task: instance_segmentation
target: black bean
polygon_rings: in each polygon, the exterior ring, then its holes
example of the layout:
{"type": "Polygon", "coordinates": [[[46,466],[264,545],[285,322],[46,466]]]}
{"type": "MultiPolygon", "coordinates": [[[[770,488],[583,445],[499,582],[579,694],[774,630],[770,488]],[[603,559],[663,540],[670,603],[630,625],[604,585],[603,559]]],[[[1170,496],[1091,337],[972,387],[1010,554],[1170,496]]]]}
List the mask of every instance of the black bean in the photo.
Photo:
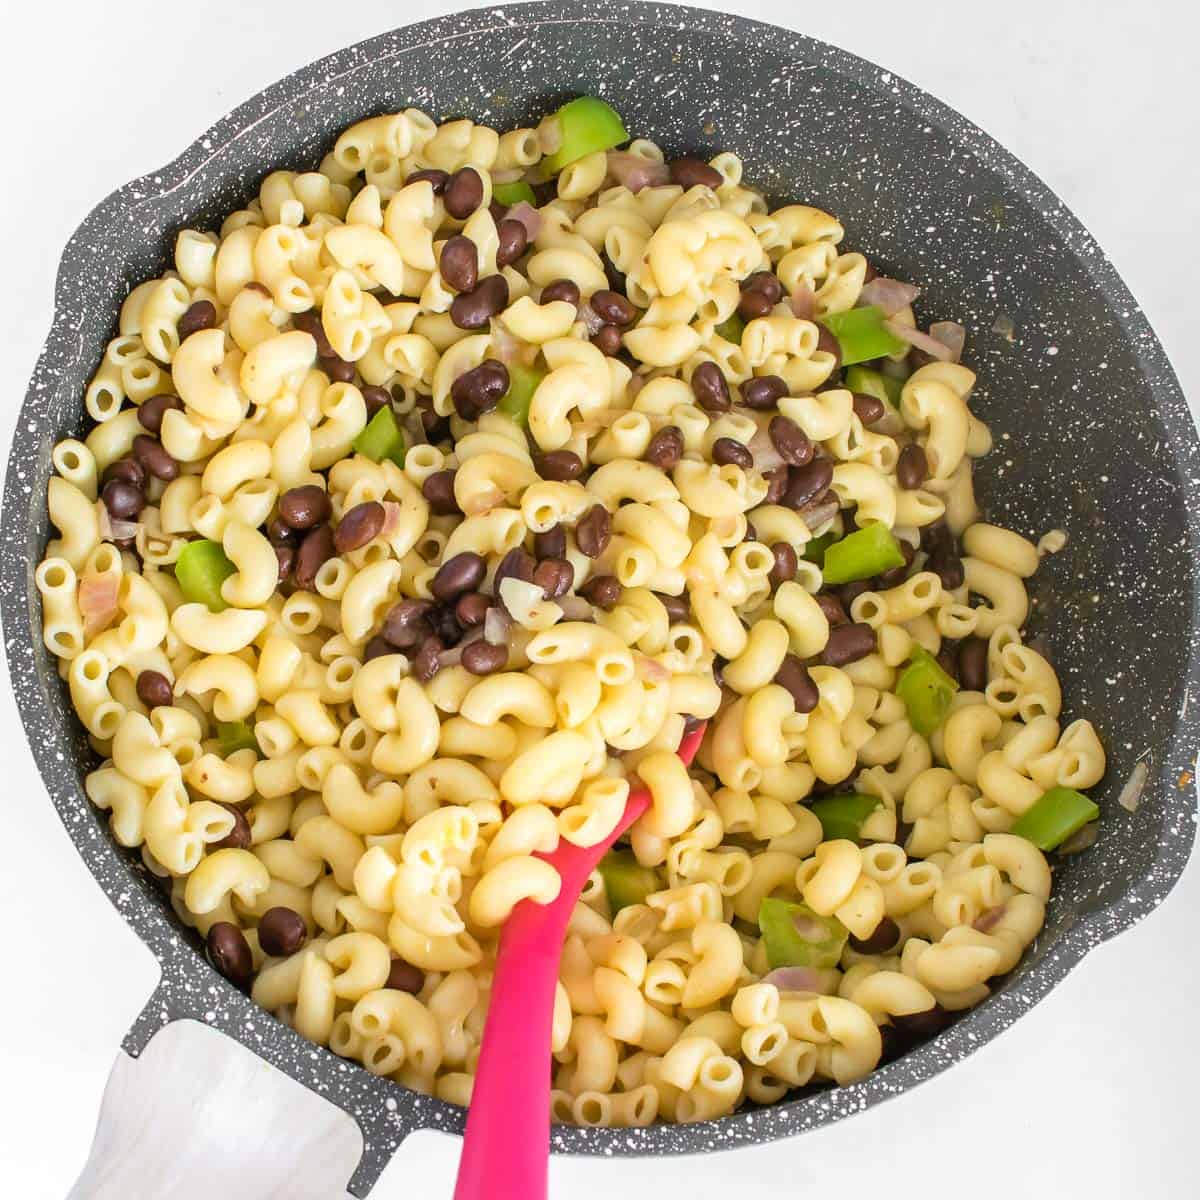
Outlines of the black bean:
{"type": "Polygon", "coordinates": [[[542,588],[547,599],[555,599],[569,592],[574,580],[574,569],[570,561],[560,558],[548,558],[538,563],[533,574],[533,583],[542,588]]]}
{"type": "Polygon", "coordinates": [[[698,365],[693,372],[690,382],[693,394],[698,405],[709,413],[721,413],[729,411],[732,405],[728,384],[719,366],[714,361],[706,360],[698,365]]]}
{"type": "Polygon", "coordinates": [[[441,639],[435,635],[431,635],[424,640],[412,661],[411,671],[414,677],[421,683],[426,683],[433,679],[441,667],[440,656],[445,647],[441,639]]]}
{"type": "Polygon", "coordinates": [[[957,681],[958,675],[957,655],[952,644],[948,641],[943,643],[935,658],[938,664],[948,676],[957,681]]]}
{"type": "Polygon", "coordinates": [[[337,357],[333,348],[325,332],[320,314],[317,310],[311,309],[306,311],[293,314],[292,323],[295,328],[307,333],[315,339],[318,358],[331,359],[337,357]]]}
{"type": "Polygon", "coordinates": [[[206,942],[209,959],[215,969],[241,990],[248,990],[253,974],[253,957],[245,937],[237,926],[229,922],[219,921],[212,925],[207,935],[206,942]]]}
{"type": "Polygon", "coordinates": [[[386,519],[386,514],[382,504],[373,500],[357,504],[344,513],[335,531],[335,548],[339,554],[346,554],[364,546],[374,539],[380,532],[386,519]]]}
{"type": "Polygon", "coordinates": [[[454,600],[464,592],[477,590],[486,573],[486,565],[483,558],[475,552],[465,551],[455,555],[441,565],[430,585],[430,590],[435,598],[442,601],[454,600]]]}
{"type": "Polygon", "coordinates": [[[496,263],[499,269],[517,261],[525,251],[528,245],[528,232],[523,222],[513,219],[506,219],[498,223],[497,230],[498,245],[496,252],[496,263]]]}
{"type": "Polygon", "coordinates": [[[274,548],[277,559],[277,582],[282,583],[290,577],[293,570],[297,551],[294,546],[275,544],[274,548]]]}
{"type": "Polygon", "coordinates": [[[753,290],[746,290],[741,293],[737,308],[738,315],[748,322],[755,319],[767,316],[776,304],[764,292],[753,290]]]}
{"type": "Polygon", "coordinates": [[[179,464],[157,439],[143,434],[135,437],[132,444],[133,454],[149,474],[158,479],[168,482],[178,478],[180,471],[179,464]]]}
{"type": "Polygon", "coordinates": [[[482,179],[475,169],[468,166],[453,173],[446,182],[443,194],[443,200],[447,214],[458,220],[464,220],[477,210],[483,201],[484,189],[482,179]]]}
{"type": "Polygon", "coordinates": [[[578,522],[575,529],[576,543],[581,553],[592,559],[599,557],[606,549],[611,539],[612,520],[609,511],[601,504],[596,504],[589,509],[578,522]]]}
{"type": "Polygon", "coordinates": [[[144,401],[138,408],[137,413],[139,423],[152,434],[158,435],[161,429],[163,416],[168,409],[183,411],[184,407],[183,401],[176,395],[160,393],[144,401]]]}
{"type": "Polygon", "coordinates": [[[570,450],[555,450],[537,456],[534,462],[535,468],[542,479],[561,482],[572,481],[580,477],[583,471],[583,464],[581,458],[570,450]]]}
{"type": "Polygon", "coordinates": [[[931,555],[943,554],[957,554],[957,545],[954,535],[944,517],[920,528],[921,547],[931,555]]]}
{"type": "Polygon", "coordinates": [[[321,566],[336,554],[333,530],[325,524],[311,529],[301,543],[296,555],[292,581],[302,590],[313,590],[316,576],[321,566]]]}
{"type": "Polygon", "coordinates": [[[415,994],[419,993],[424,985],[424,973],[418,968],[397,957],[393,957],[388,977],[384,986],[389,989],[415,994]]]}
{"type": "Polygon", "coordinates": [[[789,469],[787,486],[779,503],[794,510],[801,510],[828,491],[833,479],[833,466],[829,460],[821,458],[813,460],[806,465],[789,469]]]}
{"type": "Polygon", "coordinates": [[[824,665],[840,667],[861,659],[874,652],[876,645],[876,634],[873,627],[865,623],[852,623],[831,628],[828,641],[820,656],[821,661],[824,665]]]}
{"type": "Polygon", "coordinates": [[[712,461],[718,465],[734,465],[744,469],[749,469],[753,464],[753,455],[744,444],[732,437],[722,437],[715,440],[711,448],[712,461]]]}
{"type": "Polygon", "coordinates": [[[464,420],[477,421],[482,414],[494,409],[509,387],[509,374],[503,363],[493,359],[487,359],[478,366],[458,377],[451,386],[451,397],[457,412],[464,420]]]}
{"type": "Polygon", "coordinates": [[[685,622],[689,619],[691,610],[688,597],[686,592],[680,595],[671,595],[666,593],[656,592],[654,594],[664,607],[667,613],[668,619],[671,624],[677,624],[685,622]]]}
{"type": "Polygon", "coordinates": [[[409,649],[423,641],[431,632],[429,618],[434,606],[430,601],[423,599],[407,598],[397,602],[386,615],[381,632],[382,636],[389,645],[398,649],[409,649]]]}
{"type": "Polygon", "coordinates": [[[352,383],[355,376],[355,368],[354,363],[334,355],[332,356],[318,357],[318,366],[328,377],[333,382],[352,383]]]}
{"type": "Polygon", "coordinates": [[[846,611],[849,611],[855,599],[859,596],[874,589],[874,583],[870,578],[851,582],[838,587],[837,594],[846,611]]]}
{"type": "Polygon", "coordinates": [[[138,487],[118,479],[111,479],[102,489],[101,498],[112,520],[133,521],[146,505],[146,497],[138,487]]]}
{"type": "Polygon", "coordinates": [[[434,515],[452,515],[461,512],[456,500],[454,489],[455,471],[450,468],[429,474],[422,482],[422,494],[434,515]]]}
{"type": "Polygon", "coordinates": [[[418,170],[408,175],[405,179],[405,185],[421,182],[427,182],[431,184],[434,195],[442,195],[450,178],[449,173],[443,170],[430,168],[418,170]]]}
{"type": "Polygon", "coordinates": [[[515,547],[504,555],[493,574],[493,593],[499,595],[500,584],[507,578],[516,578],[526,582],[532,582],[536,565],[535,559],[520,547],[515,547]]]}
{"type": "Polygon", "coordinates": [[[540,561],[548,559],[560,559],[565,557],[567,550],[566,530],[562,524],[556,524],[550,529],[543,532],[539,532],[534,535],[534,556],[540,561]]]}
{"type": "Polygon", "coordinates": [[[280,519],[293,530],[306,530],[325,522],[330,518],[332,511],[330,499],[325,490],[316,484],[309,484],[288,489],[281,496],[278,503],[280,519]]]}
{"type": "Polygon", "coordinates": [[[831,626],[849,624],[849,618],[841,601],[837,596],[827,592],[818,592],[814,598],[831,626]]]}
{"type": "Polygon", "coordinates": [[[768,575],[768,579],[773,591],[784,582],[794,580],[798,567],[798,557],[794,548],[791,544],[783,541],[779,541],[772,544],[771,549],[774,556],[774,564],[768,575]]]}
{"type": "Polygon", "coordinates": [[[869,955],[886,954],[896,947],[901,935],[900,928],[892,918],[883,916],[874,930],[867,938],[861,938],[851,935],[849,939],[850,946],[860,954],[869,955]]]}
{"type": "Polygon", "coordinates": [[[225,848],[246,849],[251,846],[253,839],[249,822],[244,813],[235,805],[223,802],[217,802],[234,816],[234,825],[230,832],[223,838],[209,845],[209,852],[225,848]]]}
{"type": "Polygon", "coordinates": [[[395,654],[395,648],[391,646],[383,636],[375,634],[367,643],[364,649],[363,658],[364,663],[379,657],[395,654]]]}
{"type": "Polygon", "coordinates": [[[670,472],[681,460],[684,450],[684,440],[682,432],[677,426],[669,425],[661,429],[652,437],[644,456],[647,461],[664,472],[670,472]]]}
{"type": "Polygon", "coordinates": [[[924,449],[916,443],[910,443],[901,450],[896,467],[897,482],[902,489],[913,490],[920,488],[929,476],[928,460],[924,449]]]}
{"type": "Polygon", "coordinates": [[[428,616],[435,634],[446,646],[456,645],[461,639],[464,632],[455,615],[454,606],[449,604],[445,604],[434,607],[428,616]]]}
{"type": "Polygon", "coordinates": [[[953,1015],[939,1005],[923,1012],[893,1016],[893,1022],[901,1031],[920,1037],[927,1037],[935,1035],[949,1026],[953,1020],[953,1015]]]}
{"type": "Polygon", "coordinates": [[[308,931],[303,917],[293,909],[283,906],[274,906],[264,913],[258,925],[259,943],[264,952],[273,957],[284,957],[292,955],[301,948],[307,939],[308,931]]]}
{"type": "Polygon", "coordinates": [[[450,313],[453,323],[460,328],[467,330],[477,330],[487,327],[492,317],[502,311],[508,305],[509,289],[507,281],[503,275],[492,275],[484,279],[471,291],[459,294],[451,304],[450,313]]]}
{"type": "Polygon", "coordinates": [[[878,587],[887,588],[898,586],[907,578],[908,571],[916,552],[911,545],[902,539],[897,539],[904,560],[902,564],[881,573],[878,577],[878,587]]]}
{"type": "Polygon", "coordinates": [[[766,411],[776,407],[778,400],[788,395],[788,386],[781,377],[774,375],[754,376],[742,384],[740,391],[740,402],[746,407],[759,411],[766,411]]]}
{"type": "Polygon", "coordinates": [[[953,591],[962,586],[965,580],[965,572],[962,560],[956,553],[937,552],[931,555],[928,564],[928,569],[937,574],[945,591],[953,591]]]}
{"type": "Polygon", "coordinates": [[[463,647],[461,663],[465,670],[474,675],[485,676],[501,670],[507,665],[508,651],[505,646],[493,644],[482,638],[463,647]]]}
{"type": "Polygon", "coordinates": [[[622,336],[620,328],[613,324],[606,324],[601,326],[590,339],[591,343],[607,357],[615,357],[620,351],[622,347],[622,336]]]}
{"type": "Polygon", "coordinates": [[[478,283],[479,270],[478,253],[475,243],[470,239],[462,235],[456,235],[447,240],[441,251],[439,267],[442,278],[451,287],[461,293],[470,293],[478,283]]]}
{"type": "Polygon", "coordinates": [[[265,527],[267,536],[273,545],[294,547],[300,540],[299,531],[290,526],[281,516],[277,514],[268,520],[265,527]]]}
{"type": "Polygon", "coordinates": [[[841,366],[841,347],[835,335],[827,329],[825,325],[817,322],[818,337],[817,350],[831,354],[835,360],[833,370],[838,371],[841,366]]]}
{"type": "Polygon", "coordinates": [[[198,331],[213,327],[216,323],[216,310],[211,301],[202,299],[192,303],[185,311],[178,322],[178,333],[181,341],[198,331]]]}
{"type": "Polygon", "coordinates": [[[958,677],[963,688],[972,691],[984,691],[988,683],[988,644],[985,639],[970,637],[963,642],[958,652],[958,677]]]}
{"type": "Polygon", "coordinates": [[[573,281],[566,279],[558,279],[547,285],[542,291],[540,299],[540,304],[547,304],[556,301],[563,301],[578,306],[581,299],[581,293],[579,288],[573,281]]]}
{"type": "Polygon", "coordinates": [[[865,393],[852,393],[852,403],[854,412],[864,426],[870,426],[883,417],[885,412],[885,407],[883,403],[878,397],[865,393]]]}
{"type": "Polygon", "coordinates": [[[384,387],[376,385],[364,385],[360,390],[367,410],[368,418],[372,417],[383,408],[390,407],[392,399],[391,393],[384,387]]]}
{"type": "Polygon", "coordinates": [[[797,713],[808,713],[814,710],[819,700],[819,691],[803,662],[796,655],[787,654],[784,659],[773,681],[785,688],[791,695],[797,713]]]}
{"type": "Polygon", "coordinates": [[[619,581],[613,575],[598,575],[590,578],[577,589],[578,594],[595,606],[605,611],[611,610],[619,599],[623,589],[619,581]]]}
{"type": "Polygon", "coordinates": [[[146,669],[139,672],[136,682],[136,692],[139,699],[148,709],[173,705],[173,692],[171,684],[165,675],[152,669],[146,669]]]}
{"type": "Polygon", "coordinates": [[[751,291],[766,295],[773,305],[782,299],[784,292],[783,285],[772,271],[762,270],[753,273],[741,281],[740,288],[742,292],[751,291]]]}
{"type": "Polygon", "coordinates": [[[693,157],[682,157],[672,161],[669,165],[671,181],[687,190],[694,186],[701,185],[714,190],[722,186],[724,179],[720,172],[703,160],[693,157]]]}
{"type": "Polygon", "coordinates": [[[463,595],[459,598],[455,606],[455,617],[458,623],[465,629],[473,628],[483,624],[486,618],[487,612],[491,606],[491,602],[487,596],[478,592],[471,592],[463,595]]]}
{"type": "Polygon", "coordinates": [[[786,464],[763,472],[762,474],[769,487],[762,503],[772,505],[780,503],[788,484],[788,469],[786,464]]]}
{"type": "Polygon", "coordinates": [[[777,415],[771,418],[768,428],[769,437],[778,454],[789,466],[802,467],[811,462],[814,454],[814,447],[812,442],[797,423],[784,415],[777,415]]]}
{"type": "Polygon", "coordinates": [[[622,327],[630,325],[636,317],[637,309],[628,298],[615,291],[603,289],[595,292],[591,297],[589,303],[593,311],[606,323],[622,327]]]}

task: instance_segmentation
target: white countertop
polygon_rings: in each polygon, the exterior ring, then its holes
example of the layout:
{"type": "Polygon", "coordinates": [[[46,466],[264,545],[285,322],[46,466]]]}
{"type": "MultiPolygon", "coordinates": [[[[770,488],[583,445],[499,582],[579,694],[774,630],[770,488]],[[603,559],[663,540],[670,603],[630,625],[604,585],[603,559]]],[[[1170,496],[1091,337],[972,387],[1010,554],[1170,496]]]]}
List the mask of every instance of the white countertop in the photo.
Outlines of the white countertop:
{"type": "MultiPolygon", "coordinates": [[[[722,1200],[730,1195],[857,1196],[883,1192],[900,1200],[1010,1200],[1014,1197],[1172,1200],[1197,1194],[1193,1180],[1200,1053],[1193,1008],[1200,981],[1195,912],[1200,908],[1200,868],[1193,863],[1166,904],[1134,930],[1096,951],[1031,1014],[967,1061],[900,1099],[798,1140],[701,1159],[553,1162],[552,1194],[577,1200],[657,1195],[722,1200]]],[[[1185,0],[1027,0],[797,5],[746,0],[741,13],[796,28],[876,61],[933,93],[988,130],[1046,180],[1094,233],[1143,305],[1191,395],[1200,401],[1195,353],[1200,223],[1200,128],[1191,54],[1200,23],[1185,0]]],[[[267,84],[334,48],[455,7],[437,3],[217,0],[187,6],[132,0],[113,5],[7,0],[0,102],[7,117],[0,213],[5,285],[0,291],[7,383],[0,433],[5,453],[18,406],[50,319],[54,271],[61,247],[86,212],[115,187],[170,160],[207,126],[267,84]]],[[[103,1086],[120,1039],[156,981],[157,964],[96,886],[44,796],[7,689],[0,685],[0,747],[7,849],[0,875],[4,944],[0,1021],[6,1040],[0,1077],[0,1196],[53,1200],[65,1195],[87,1153],[103,1086]]],[[[440,1200],[450,1196],[458,1142],[423,1133],[404,1144],[372,1196],[440,1200]]]]}

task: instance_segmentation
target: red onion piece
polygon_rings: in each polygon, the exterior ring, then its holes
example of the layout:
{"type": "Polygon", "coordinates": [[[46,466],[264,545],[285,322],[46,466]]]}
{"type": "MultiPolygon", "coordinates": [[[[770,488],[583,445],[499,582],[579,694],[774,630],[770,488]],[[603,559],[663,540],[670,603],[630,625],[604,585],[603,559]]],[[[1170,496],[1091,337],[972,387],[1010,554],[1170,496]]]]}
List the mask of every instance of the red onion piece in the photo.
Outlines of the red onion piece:
{"type": "Polygon", "coordinates": [[[1007,904],[1000,904],[984,911],[973,923],[972,927],[979,932],[988,933],[996,926],[1006,913],[1007,909],[1007,904]]]}
{"type": "Polygon", "coordinates": [[[569,593],[556,599],[555,602],[562,611],[564,618],[570,621],[594,621],[594,615],[591,604],[582,597],[569,593]]]}
{"type": "Polygon", "coordinates": [[[84,623],[84,635],[89,639],[109,626],[119,613],[118,597],[119,579],[110,574],[97,575],[84,575],[78,584],[78,604],[84,623]]]}
{"type": "Polygon", "coordinates": [[[762,982],[772,984],[781,991],[792,992],[807,992],[828,993],[830,972],[814,968],[789,966],[774,969],[763,978],[762,982]]]}
{"type": "Polygon", "coordinates": [[[521,201],[506,211],[505,219],[517,220],[525,227],[529,242],[534,242],[542,226],[543,219],[539,211],[526,201],[521,201]]]}
{"type": "Polygon", "coordinates": [[[143,527],[141,523],[119,520],[110,518],[109,525],[111,538],[117,542],[136,537],[138,533],[143,527]]]}
{"type": "Polygon", "coordinates": [[[590,304],[585,302],[578,308],[578,319],[584,323],[590,337],[594,336],[605,323],[603,319],[591,308],[590,304]]]}
{"type": "Polygon", "coordinates": [[[786,464],[785,460],[781,457],[770,437],[766,426],[760,426],[746,444],[747,448],[753,456],[755,469],[764,473],[786,464]]]}
{"type": "Polygon", "coordinates": [[[492,356],[507,365],[520,357],[524,343],[515,337],[501,322],[493,321],[491,328],[491,342],[492,356]]]}
{"type": "Polygon", "coordinates": [[[811,286],[806,283],[802,282],[791,295],[788,302],[794,316],[803,320],[813,320],[816,310],[816,298],[815,293],[811,286]]]}
{"type": "Polygon", "coordinates": [[[525,168],[517,167],[503,170],[493,170],[490,172],[493,184],[505,184],[518,181],[523,178],[525,168]]]}
{"type": "Polygon", "coordinates": [[[859,306],[871,306],[878,307],[886,317],[892,317],[913,303],[920,293],[920,289],[911,284],[881,276],[876,276],[864,285],[858,300],[859,306]]]}
{"type": "Polygon", "coordinates": [[[802,519],[810,532],[814,534],[836,516],[840,507],[837,496],[827,494],[828,498],[820,498],[801,509],[797,511],[797,515],[802,519]]]}
{"type": "Polygon", "coordinates": [[[953,362],[960,362],[965,343],[966,332],[964,326],[956,322],[947,321],[933,323],[929,330],[930,336],[945,345],[951,352],[953,362]]]}
{"type": "Polygon", "coordinates": [[[939,361],[952,361],[952,353],[949,347],[923,331],[903,325],[891,319],[884,319],[883,326],[895,336],[939,361]]]}
{"type": "Polygon", "coordinates": [[[494,605],[487,610],[483,627],[483,636],[485,640],[494,645],[508,645],[511,639],[512,619],[503,605],[494,605]]]}
{"type": "Polygon", "coordinates": [[[631,192],[635,194],[647,186],[661,186],[670,182],[670,173],[666,164],[626,151],[610,151],[607,156],[608,173],[616,183],[625,187],[631,192]]]}
{"type": "Polygon", "coordinates": [[[1118,804],[1124,809],[1132,813],[1136,811],[1149,776],[1149,764],[1145,759],[1136,763],[1131,772],[1118,797],[1118,804]]]}
{"type": "Polygon", "coordinates": [[[380,535],[387,539],[399,529],[402,510],[400,504],[394,501],[383,501],[385,516],[384,523],[380,531],[380,535]]]}

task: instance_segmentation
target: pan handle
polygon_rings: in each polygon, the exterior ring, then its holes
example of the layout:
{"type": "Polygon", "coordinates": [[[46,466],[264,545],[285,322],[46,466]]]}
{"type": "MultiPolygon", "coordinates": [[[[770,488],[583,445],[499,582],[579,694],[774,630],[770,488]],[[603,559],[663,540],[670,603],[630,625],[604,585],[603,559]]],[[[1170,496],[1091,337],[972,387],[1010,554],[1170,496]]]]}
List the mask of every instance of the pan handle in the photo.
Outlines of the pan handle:
{"type": "Polygon", "coordinates": [[[343,1196],[363,1152],[363,1138],[353,1118],[217,1030],[195,1020],[177,1020],[161,1029],[137,1059],[121,1050],[108,1078],[91,1153],[67,1200],[128,1200],[132,1197],[169,1196],[177,1200],[309,1200],[343,1196]]]}

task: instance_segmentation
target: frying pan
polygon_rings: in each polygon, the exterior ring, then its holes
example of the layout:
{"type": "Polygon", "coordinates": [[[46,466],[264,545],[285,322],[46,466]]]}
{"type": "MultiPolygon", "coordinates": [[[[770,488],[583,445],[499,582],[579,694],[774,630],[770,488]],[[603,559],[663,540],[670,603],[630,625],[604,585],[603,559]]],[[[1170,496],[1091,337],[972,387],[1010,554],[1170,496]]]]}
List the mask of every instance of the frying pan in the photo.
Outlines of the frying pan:
{"type": "Polygon", "coordinates": [[[1036,577],[1030,628],[1045,640],[1063,681],[1068,714],[1093,718],[1109,750],[1109,774],[1097,793],[1104,815],[1095,847],[1060,864],[1046,926],[1028,955],[988,1000],[939,1036],[849,1088],[802,1093],[775,1106],[697,1125],[626,1130],[554,1128],[555,1151],[592,1154],[672,1154],[767,1141],[821,1126],[922,1082],[999,1034],[1057,984],[1094,947],[1148,913],[1175,884],[1193,844],[1195,727],[1186,720],[1190,693],[1200,681],[1196,568],[1200,542],[1193,520],[1200,466],[1196,435],[1175,375],[1136,303],[1088,233],[1039,180],[980,130],[915,87],[855,57],[797,34],[736,17],[666,5],[553,0],[448,16],[376,37],[298,71],[241,106],[165,168],[122,188],[93,211],[71,239],[60,262],[53,323],[18,421],[4,491],[2,610],[14,692],[48,793],[98,882],[162,964],[162,980],[125,1038],[118,1064],[141,1054],[162,1027],[188,1019],[212,1026],[348,1113],[361,1127],[364,1149],[348,1190],[364,1197],[399,1144],[415,1129],[462,1130],[464,1111],[378,1078],[304,1041],[218,977],[135,857],[117,847],[81,787],[93,757],[40,639],[39,603],[31,574],[49,534],[44,504],[52,444],[82,430],[82,394],[131,285],[165,269],[176,229],[211,228],[252,197],[263,174],[279,166],[311,170],[342,128],[365,115],[415,105],[439,118],[466,115],[500,128],[529,123],[571,94],[590,93],[612,98],[632,130],[654,137],[669,154],[735,150],[773,202],[801,199],[839,215],[848,239],[885,273],[921,283],[925,317],[962,319],[968,330],[968,359],[981,376],[973,406],[999,436],[977,482],[989,518],[1032,536],[1063,526],[1071,539],[1036,577]],[[1149,778],[1135,814],[1116,803],[1135,763],[1148,763],[1149,778]]]}

